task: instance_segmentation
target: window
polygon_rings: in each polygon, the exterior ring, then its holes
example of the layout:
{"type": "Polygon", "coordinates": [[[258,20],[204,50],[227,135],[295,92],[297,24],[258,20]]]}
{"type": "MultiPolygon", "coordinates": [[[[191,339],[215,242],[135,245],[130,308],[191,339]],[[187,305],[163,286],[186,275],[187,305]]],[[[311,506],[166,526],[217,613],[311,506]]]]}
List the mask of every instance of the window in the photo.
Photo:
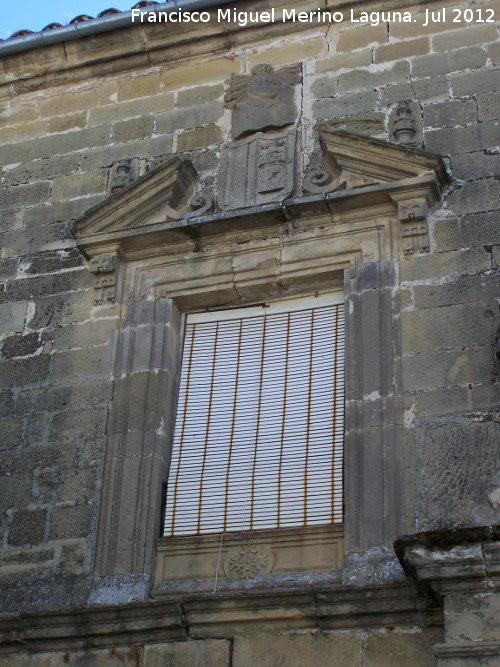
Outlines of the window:
{"type": "Polygon", "coordinates": [[[175,536],[341,523],[343,498],[344,323],[342,294],[288,300],[247,308],[187,315],[177,416],[168,486],[164,536],[175,536]]]}

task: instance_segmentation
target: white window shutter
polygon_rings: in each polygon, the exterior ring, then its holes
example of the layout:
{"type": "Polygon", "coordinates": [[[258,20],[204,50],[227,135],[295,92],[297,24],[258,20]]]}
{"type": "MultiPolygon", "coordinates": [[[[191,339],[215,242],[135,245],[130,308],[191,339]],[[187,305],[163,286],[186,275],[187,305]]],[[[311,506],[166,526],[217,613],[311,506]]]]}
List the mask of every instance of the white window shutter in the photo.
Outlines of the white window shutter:
{"type": "Polygon", "coordinates": [[[322,297],[285,301],[267,306],[187,316],[176,424],[168,486],[164,534],[170,536],[324,524],[342,522],[343,423],[344,401],[344,326],[343,307],[337,296],[327,295],[322,297]]]}

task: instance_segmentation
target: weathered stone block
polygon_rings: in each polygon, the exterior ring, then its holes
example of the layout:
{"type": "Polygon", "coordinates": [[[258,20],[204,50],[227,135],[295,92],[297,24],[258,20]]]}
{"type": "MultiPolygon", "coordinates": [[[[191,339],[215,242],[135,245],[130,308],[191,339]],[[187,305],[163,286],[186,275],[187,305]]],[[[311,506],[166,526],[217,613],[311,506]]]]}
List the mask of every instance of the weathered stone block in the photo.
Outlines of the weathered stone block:
{"type": "Polygon", "coordinates": [[[118,103],[112,101],[108,105],[99,107],[95,109],[91,109],[89,113],[89,126],[101,125],[144,116],[153,113],[163,112],[174,107],[175,97],[172,93],[168,93],[134,101],[118,103]]]}
{"type": "Polygon", "coordinates": [[[0,107],[0,120],[3,126],[13,125],[19,123],[24,123],[35,119],[40,115],[37,106],[28,104],[20,105],[22,104],[14,105],[1,104],[0,107]]]}
{"type": "Polygon", "coordinates": [[[465,183],[460,189],[453,192],[448,199],[448,207],[458,214],[463,214],[491,210],[497,208],[500,200],[500,182],[487,179],[465,183]]]}
{"type": "Polygon", "coordinates": [[[432,37],[432,44],[434,51],[446,51],[455,49],[458,45],[462,47],[473,46],[490,42],[495,42],[497,38],[497,33],[493,24],[488,26],[477,26],[469,27],[465,30],[463,29],[447,31],[432,37]]]}
{"type": "Polygon", "coordinates": [[[428,37],[422,37],[412,40],[407,40],[379,47],[374,50],[374,62],[378,63],[390,61],[394,61],[413,56],[423,55],[428,53],[430,49],[430,42],[428,37]]]}
{"type": "Polygon", "coordinates": [[[204,147],[219,143],[222,141],[222,133],[220,127],[216,125],[210,125],[205,127],[192,130],[188,130],[181,133],[178,139],[178,152],[182,152],[192,150],[196,148],[204,147]]]}
{"type": "Polygon", "coordinates": [[[46,528],[47,512],[45,509],[35,510],[26,510],[17,511],[10,527],[8,538],[9,544],[13,546],[32,545],[38,544],[44,540],[46,528]]]}
{"type": "Polygon", "coordinates": [[[411,356],[404,356],[402,361],[403,371],[403,386],[405,391],[413,391],[440,388],[452,385],[459,385],[482,382],[488,379],[492,370],[491,345],[461,350],[422,353],[411,356]]]}
{"type": "Polygon", "coordinates": [[[67,505],[54,508],[50,520],[49,539],[69,539],[84,538],[89,535],[92,523],[95,518],[95,513],[96,509],[93,504],[82,503],[72,505],[67,505]]]}
{"type": "Polygon", "coordinates": [[[57,274],[50,274],[45,276],[41,276],[24,278],[18,278],[9,282],[6,286],[5,295],[0,301],[18,301],[47,296],[68,291],[74,291],[91,287],[92,283],[89,277],[89,273],[84,269],[76,269],[78,270],[57,274]]]}
{"type": "Polygon", "coordinates": [[[477,301],[481,301],[486,305],[491,304],[498,293],[500,285],[500,278],[493,275],[479,275],[475,276],[458,276],[454,279],[443,284],[425,285],[415,285],[413,288],[415,307],[419,309],[434,307],[457,303],[467,303],[477,301]]]}
{"type": "MultiPolygon", "coordinates": [[[[25,212],[25,222],[27,227],[33,227],[45,225],[58,222],[70,222],[81,216],[88,210],[103,200],[104,194],[81,197],[70,201],[53,203],[53,204],[41,207],[34,207],[25,212]]],[[[36,233],[43,238],[44,233],[44,229],[39,229],[36,233]]],[[[34,233],[30,230],[29,234],[34,233]]]]}
{"type": "Polygon", "coordinates": [[[500,91],[484,94],[478,96],[478,117],[480,121],[495,120],[500,118],[500,91]]]}
{"type": "Polygon", "coordinates": [[[75,172],[79,168],[80,159],[80,155],[70,155],[53,158],[48,158],[19,165],[4,172],[5,182],[9,185],[16,185],[44,179],[49,179],[75,172]]]}
{"type": "Polygon", "coordinates": [[[1,476],[0,510],[4,511],[8,509],[19,508],[25,508],[31,502],[31,490],[32,486],[31,479],[31,475],[26,474],[12,473],[14,474],[1,476]]]}
{"type": "Polygon", "coordinates": [[[30,275],[49,273],[54,273],[64,269],[76,268],[82,266],[85,260],[76,248],[61,252],[51,252],[41,253],[23,259],[22,269],[25,274],[30,275]]]}
{"type": "Polygon", "coordinates": [[[32,329],[36,329],[44,327],[53,327],[64,323],[81,322],[89,319],[89,314],[93,304],[93,294],[89,291],[48,297],[38,300],[35,305],[36,307],[35,314],[29,324],[32,329]]]}
{"type": "Polygon", "coordinates": [[[24,440],[23,436],[25,428],[25,422],[21,419],[5,419],[0,422],[1,428],[0,445],[0,449],[5,450],[20,445],[24,440]]]}
{"type": "Polygon", "coordinates": [[[444,77],[434,77],[432,78],[419,80],[412,82],[412,84],[406,84],[392,85],[387,87],[381,99],[380,106],[383,107],[398,102],[409,100],[418,99],[422,102],[435,102],[449,99],[448,80],[444,77]]]}
{"type": "Polygon", "coordinates": [[[67,574],[72,575],[80,575],[84,571],[85,563],[84,565],[85,551],[85,542],[77,542],[79,543],[62,545],[59,564],[62,571],[67,574]]]}
{"type": "Polygon", "coordinates": [[[103,146],[108,143],[111,137],[111,126],[104,125],[99,127],[53,135],[6,146],[0,146],[0,163],[5,164],[28,162],[37,159],[47,158],[59,154],[64,154],[94,147],[103,146]]]}
{"type": "Polygon", "coordinates": [[[91,377],[95,379],[100,378],[104,379],[109,376],[110,368],[109,349],[107,345],[96,346],[96,347],[57,353],[53,355],[53,369],[52,376],[55,381],[62,381],[73,378],[91,377]]]}
{"type": "Polygon", "coordinates": [[[401,265],[401,273],[403,282],[420,280],[422,275],[425,275],[428,280],[439,278],[457,276],[467,274],[472,274],[486,271],[491,268],[491,254],[482,249],[472,249],[464,252],[458,251],[454,251],[442,253],[417,256],[404,260],[401,265]]]}
{"type": "Polygon", "coordinates": [[[126,121],[119,122],[114,124],[113,133],[114,141],[118,143],[124,143],[132,140],[145,139],[152,135],[154,126],[154,119],[152,115],[148,116],[144,116],[126,121]]]}
{"type": "Polygon", "coordinates": [[[396,63],[391,69],[383,71],[371,71],[363,69],[358,69],[354,71],[339,75],[339,89],[341,94],[349,93],[358,90],[366,90],[372,88],[379,88],[387,85],[409,81],[410,77],[410,68],[409,63],[404,61],[396,63]]]}
{"type": "Polygon", "coordinates": [[[50,440],[70,439],[104,432],[106,425],[107,407],[97,407],[80,410],[73,410],[70,412],[63,412],[56,414],[52,421],[49,436],[50,440]]]}
{"type": "Polygon", "coordinates": [[[412,76],[419,78],[444,74],[459,71],[466,69],[476,69],[485,65],[486,61],[486,54],[480,47],[474,46],[474,47],[459,49],[447,53],[431,54],[419,58],[415,58],[412,62],[412,76]]]}
{"type": "Polygon", "coordinates": [[[500,176],[500,153],[493,153],[491,154],[479,152],[474,152],[466,154],[456,155],[451,158],[451,164],[454,176],[459,179],[470,180],[487,176],[500,176]]]}
{"type": "Polygon", "coordinates": [[[452,305],[419,311],[405,312],[401,313],[402,335],[403,352],[418,352],[457,348],[467,346],[493,344],[497,322],[491,308],[480,303],[476,304],[452,305]]]}
{"type": "Polygon", "coordinates": [[[142,75],[118,81],[118,102],[151,96],[157,94],[160,88],[160,73],[158,72],[142,75]]]}
{"type": "Polygon", "coordinates": [[[161,76],[161,86],[162,90],[175,90],[181,88],[186,88],[201,84],[222,81],[226,80],[233,73],[239,73],[241,70],[241,61],[237,58],[221,58],[198,63],[195,68],[190,65],[174,67],[163,72],[161,76]]]}
{"type": "Polygon", "coordinates": [[[489,491],[499,484],[493,481],[500,467],[500,425],[494,422],[476,423],[469,419],[464,419],[461,424],[455,420],[453,424],[449,417],[444,420],[436,420],[423,423],[417,432],[417,454],[422,463],[417,472],[417,499],[419,523],[423,530],[442,528],[447,526],[488,524],[495,521],[493,507],[489,504],[488,495],[489,491]]]}
{"type": "Polygon", "coordinates": [[[87,112],[81,112],[65,116],[56,117],[50,119],[48,125],[48,131],[51,133],[64,132],[72,129],[83,128],[87,127],[87,112]]]}
{"type": "Polygon", "coordinates": [[[498,143],[498,134],[500,126],[500,121],[487,121],[466,127],[437,130],[425,133],[425,147],[428,151],[441,154],[455,155],[455,154],[471,152],[490,148],[498,143]]]}
{"type": "Polygon", "coordinates": [[[49,355],[44,355],[21,360],[12,360],[0,362],[0,387],[4,388],[13,387],[22,387],[28,385],[35,384],[47,379],[50,373],[50,359],[49,355]]]}
{"type": "Polygon", "coordinates": [[[65,94],[56,94],[48,98],[42,100],[40,106],[40,117],[48,117],[64,115],[77,111],[90,109],[98,104],[99,94],[99,90],[92,90],[90,91],[81,91],[69,92],[65,94]]]}
{"type": "Polygon", "coordinates": [[[431,416],[440,417],[447,414],[462,414],[472,411],[488,411],[499,403],[499,389],[489,382],[482,385],[472,385],[461,387],[448,387],[441,389],[415,393],[416,407],[416,414],[418,418],[427,418],[431,416]]]}
{"type": "Polygon", "coordinates": [[[97,169],[104,167],[110,167],[115,162],[136,157],[146,159],[170,154],[172,150],[172,135],[165,135],[143,140],[131,141],[122,145],[118,145],[95,151],[87,151],[82,157],[82,169],[88,170],[97,169]]]}
{"type": "Polygon", "coordinates": [[[323,98],[327,98],[336,96],[338,92],[338,77],[334,76],[327,76],[316,80],[312,87],[312,91],[315,96],[319,99],[323,98]]]}
{"type": "Polygon", "coordinates": [[[10,358],[22,356],[27,356],[33,354],[40,347],[39,334],[28,334],[23,336],[19,335],[8,337],[1,344],[1,355],[5,358],[10,358]]]}
{"type": "Polygon", "coordinates": [[[386,630],[378,633],[372,632],[368,637],[363,652],[363,667],[399,667],[404,664],[414,664],[420,667],[435,667],[436,661],[432,648],[431,642],[419,628],[408,628],[408,630],[386,630]]]}
{"type": "Polygon", "coordinates": [[[262,667],[274,667],[280,663],[289,667],[303,667],[311,665],[324,665],[331,664],[333,655],[338,665],[362,665],[362,647],[363,639],[361,633],[354,631],[344,632],[326,632],[295,634],[285,634],[269,636],[261,635],[235,638],[233,646],[233,667],[248,667],[248,665],[258,665],[262,667]]]}
{"type": "Polygon", "coordinates": [[[322,38],[302,39],[300,45],[292,42],[265,50],[265,51],[249,55],[248,60],[248,65],[249,69],[263,62],[268,63],[276,67],[283,65],[292,64],[298,61],[297,52],[297,48],[300,47],[300,60],[324,55],[327,50],[326,39],[322,38]]]}
{"type": "Polygon", "coordinates": [[[333,99],[327,99],[316,101],[313,105],[313,110],[318,120],[341,117],[371,111],[375,108],[378,98],[378,93],[375,91],[361,91],[363,92],[347,95],[333,99]]]}
{"type": "Polygon", "coordinates": [[[189,107],[185,109],[178,109],[166,113],[158,114],[156,121],[157,132],[164,134],[170,133],[176,130],[194,128],[199,127],[213,123],[221,117],[223,112],[223,106],[222,102],[215,101],[195,107],[189,107]]]}
{"type": "Polygon", "coordinates": [[[27,185],[19,185],[14,187],[4,188],[0,191],[0,209],[6,209],[17,208],[21,206],[29,207],[47,202],[50,196],[50,183],[43,181],[27,185]]]}
{"type": "Polygon", "coordinates": [[[177,93],[176,106],[179,107],[198,106],[213,101],[222,97],[224,93],[224,86],[220,84],[219,85],[207,86],[202,86],[185,90],[181,90],[177,93]]]}
{"type": "Polygon", "coordinates": [[[61,249],[74,246],[74,239],[69,240],[67,231],[63,225],[58,224],[54,224],[43,228],[36,228],[16,230],[5,234],[4,239],[3,257],[18,257],[40,251],[61,249]]]}
{"type": "Polygon", "coordinates": [[[5,145],[18,143],[37,138],[46,134],[48,129],[48,121],[37,121],[35,122],[1,128],[0,131],[0,144],[5,145]]]}
{"type": "Polygon", "coordinates": [[[42,471],[37,475],[37,497],[39,502],[63,502],[73,500],[81,500],[95,493],[96,485],[96,470],[92,468],[61,470],[53,467],[42,471]]]}
{"type": "Polygon", "coordinates": [[[12,231],[21,228],[23,224],[24,214],[24,209],[16,210],[0,211],[0,233],[8,231],[12,231]]]}
{"type": "Polygon", "coordinates": [[[492,61],[494,65],[500,65],[500,42],[496,42],[496,43],[490,45],[487,50],[488,55],[492,61]]]}
{"type": "Polygon", "coordinates": [[[433,104],[425,106],[423,112],[423,116],[424,126],[430,126],[435,128],[452,127],[456,125],[466,125],[477,121],[477,109],[475,101],[450,101],[437,104],[433,104]]]}
{"type": "Polygon", "coordinates": [[[23,331],[27,306],[26,302],[16,302],[14,303],[0,303],[0,334],[19,333],[23,331]]]}
{"type": "Polygon", "coordinates": [[[359,67],[368,67],[372,62],[372,49],[366,49],[362,51],[352,53],[339,54],[323,59],[317,59],[315,63],[315,72],[318,74],[328,72],[337,72],[342,69],[355,69],[359,67]]]}
{"type": "Polygon", "coordinates": [[[83,381],[69,385],[49,386],[42,389],[33,389],[20,392],[16,406],[20,415],[49,411],[59,411],[70,407],[72,410],[87,406],[107,405],[111,398],[112,390],[112,383],[104,381],[83,381]]]}
{"type": "Polygon", "coordinates": [[[340,52],[353,51],[367,46],[371,44],[385,44],[388,40],[388,34],[386,25],[381,24],[377,26],[364,26],[342,31],[336,48],[340,52]]]}
{"type": "Polygon", "coordinates": [[[209,639],[196,641],[174,642],[163,644],[144,646],[144,660],[148,667],[163,667],[170,665],[177,667],[207,667],[211,665],[219,667],[229,667],[231,663],[231,642],[221,639],[209,639]]]}
{"type": "Polygon", "coordinates": [[[77,348],[87,347],[90,343],[93,345],[102,345],[109,342],[113,332],[117,329],[119,323],[117,319],[112,318],[99,321],[93,321],[83,324],[72,326],[66,326],[54,328],[47,334],[47,338],[53,342],[53,347],[54,351],[62,351],[77,348]]]}
{"type": "Polygon", "coordinates": [[[480,72],[476,72],[455,74],[451,76],[451,85],[454,96],[461,97],[499,90],[500,88],[500,69],[488,69],[480,72]]]}
{"type": "Polygon", "coordinates": [[[105,193],[108,175],[106,170],[100,169],[78,174],[58,177],[53,181],[52,192],[52,196],[53,200],[58,201],[70,199],[82,198],[86,195],[91,194],[105,193]]]}

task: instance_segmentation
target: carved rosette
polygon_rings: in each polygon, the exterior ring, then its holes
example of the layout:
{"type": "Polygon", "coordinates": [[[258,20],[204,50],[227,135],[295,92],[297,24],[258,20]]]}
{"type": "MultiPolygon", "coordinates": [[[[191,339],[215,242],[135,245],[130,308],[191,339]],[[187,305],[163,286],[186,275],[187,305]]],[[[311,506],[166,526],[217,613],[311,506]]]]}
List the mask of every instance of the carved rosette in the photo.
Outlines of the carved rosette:
{"type": "Polygon", "coordinates": [[[115,278],[117,260],[115,255],[100,255],[91,259],[89,267],[90,272],[95,275],[94,286],[94,305],[102,305],[106,303],[112,303],[115,301],[116,283],[116,276],[115,278]]]}
{"type": "Polygon", "coordinates": [[[273,565],[273,557],[271,549],[264,545],[257,545],[249,542],[247,544],[229,549],[225,559],[224,568],[227,577],[232,580],[239,580],[262,576],[271,572],[273,565]]]}

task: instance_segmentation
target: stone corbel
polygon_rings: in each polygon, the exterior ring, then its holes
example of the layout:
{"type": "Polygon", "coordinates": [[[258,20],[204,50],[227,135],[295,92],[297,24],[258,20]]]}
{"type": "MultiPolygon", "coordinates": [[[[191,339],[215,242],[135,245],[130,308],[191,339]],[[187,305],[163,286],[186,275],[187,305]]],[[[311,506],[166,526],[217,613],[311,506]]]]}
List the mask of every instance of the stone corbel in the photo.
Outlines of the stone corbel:
{"type": "Polygon", "coordinates": [[[427,532],[400,538],[393,545],[406,574],[414,579],[421,592],[444,607],[444,630],[445,642],[433,646],[439,667],[469,667],[473,665],[498,665],[500,661],[500,626],[498,615],[500,604],[500,525],[495,525],[427,532]]]}
{"type": "Polygon", "coordinates": [[[428,222],[427,218],[428,214],[428,206],[425,199],[413,199],[411,200],[398,202],[398,217],[402,227],[403,247],[404,254],[408,255],[416,253],[428,253],[430,248],[428,222]]]}
{"type": "Polygon", "coordinates": [[[95,276],[94,285],[94,305],[102,305],[108,303],[114,303],[116,294],[116,279],[117,257],[113,254],[99,255],[91,259],[89,266],[89,270],[95,276]]]}

